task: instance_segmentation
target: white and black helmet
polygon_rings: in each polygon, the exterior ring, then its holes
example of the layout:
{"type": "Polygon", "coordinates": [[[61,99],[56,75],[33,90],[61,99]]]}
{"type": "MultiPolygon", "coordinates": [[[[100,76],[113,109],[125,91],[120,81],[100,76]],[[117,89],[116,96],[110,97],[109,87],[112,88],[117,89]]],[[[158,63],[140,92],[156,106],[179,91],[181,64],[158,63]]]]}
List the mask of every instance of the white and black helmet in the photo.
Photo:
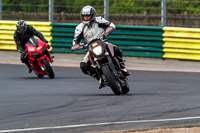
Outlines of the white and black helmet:
{"type": "Polygon", "coordinates": [[[22,33],[26,31],[27,29],[27,25],[25,21],[23,20],[19,20],[16,25],[17,29],[17,32],[22,33]]]}
{"type": "Polygon", "coordinates": [[[81,19],[83,23],[89,25],[91,21],[95,20],[96,11],[94,7],[90,6],[86,6],[82,8],[80,15],[81,15],[81,19]],[[87,17],[92,16],[88,19],[83,18],[89,16],[87,17]]]}

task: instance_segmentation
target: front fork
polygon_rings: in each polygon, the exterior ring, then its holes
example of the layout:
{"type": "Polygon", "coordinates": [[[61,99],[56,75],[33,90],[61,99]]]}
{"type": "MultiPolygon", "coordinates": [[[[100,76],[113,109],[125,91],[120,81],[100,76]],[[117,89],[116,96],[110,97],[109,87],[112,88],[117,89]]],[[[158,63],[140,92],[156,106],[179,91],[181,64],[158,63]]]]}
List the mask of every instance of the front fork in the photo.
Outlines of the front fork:
{"type": "MultiPolygon", "coordinates": [[[[96,71],[103,80],[105,81],[104,75],[103,77],[102,75],[99,71],[103,65],[108,65],[110,69],[110,70],[113,74],[117,81],[119,81],[120,85],[122,85],[123,87],[124,82],[120,77],[120,76],[114,65],[112,60],[109,55],[105,56],[107,57],[108,63],[106,63],[102,65],[100,65],[97,58],[94,58],[94,59],[96,66],[98,69],[95,69],[96,71]]],[[[114,59],[116,63],[117,63],[119,64],[117,64],[120,69],[120,65],[118,61],[115,56],[114,59]]]]}
{"type": "Polygon", "coordinates": [[[101,70],[101,67],[104,65],[109,65],[110,70],[111,70],[115,77],[119,77],[117,70],[116,70],[112,60],[109,55],[109,54],[105,57],[107,57],[108,63],[106,63],[102,65],[100,65],[97,58],[95,56],[94,61],[95,63],[97,68],[99,69],[97,70],[101,70]]]}
{"type": "Polygon", "coordinates": [[[115,57],[113,57],[114,61],[113,63],[112,58],[111,60],[110,56],[107,56],[107,57],[109,64],[108,64],[110,68],[110,69],[112,72],[117,81],[119,81],[120,85],[123,86],[124,86],[125,83],[123,79],[124,78],[123,75],[124,74],[120,75],[118,71],[120,71],[121,73],[120,67],[121,69],[118,59],[115,57]],[[117,71],[115,66],[116,64],[117,68],[118,69],[120,70],[118,70],[117,71]],[[122,80],[121,78],[122,76],[122,80]],[[115,63],[115,65],[114,64],[115,63]]]}
{"type": "Polygon", "coordinates": [[[43,67],[42,60],[46,58],[46,56],[41,56],[38,60],[38,64],[42,71],[45,71],[45,68],[43,67]]]}
{"type": "Polygon", "coordinates": [[[48,55],[44,55],[38,58],[38,63],[42,71],[45,71],[45,69],[42,63],[42,60],[46,58],[52,67],[52,65],[51,61],[52,63],[51,58],[50,59],[48,55]]]}

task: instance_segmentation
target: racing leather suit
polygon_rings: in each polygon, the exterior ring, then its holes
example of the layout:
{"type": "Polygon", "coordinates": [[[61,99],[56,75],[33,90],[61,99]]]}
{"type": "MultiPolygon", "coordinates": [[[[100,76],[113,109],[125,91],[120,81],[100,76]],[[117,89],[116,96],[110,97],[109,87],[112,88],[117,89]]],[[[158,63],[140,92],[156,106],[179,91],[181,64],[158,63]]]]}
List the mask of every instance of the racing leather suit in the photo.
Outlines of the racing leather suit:
{"type": "Polygon", "coordinates": [[[49,42],[44,38],[44,37],[43,35],[30,25],[27,25],[27,29],[24,33],[20,33],[16,30],[14,34],[14,39],[17,45],[17,49],[20,53],[21,52],[25,51],[25,45],[27,42],[29,38],[33,37],[33,35],[37,36],[38,37],[43,41],[47,43],[49,42]]]}
{"type": "Polygon", "coordinates": [[[16,30],[14,34],[14,39],[15,41],[17,46],[17,50],[21,53],[21,59],[22,63],[25,63],[26,64],[29,69],[30,67],[30,63],[29,65],[28,60],[25,56],[26,52],[25,51],[25,45],[28,41],[29,38],[33,37],[33,35],[37,36],[38,37],[43,41],[47,43],[49,42],[44,38],[44,36],[43,35],[30,25],[27,25],[27,27],[26,31],[22,33],[16,30]]]}

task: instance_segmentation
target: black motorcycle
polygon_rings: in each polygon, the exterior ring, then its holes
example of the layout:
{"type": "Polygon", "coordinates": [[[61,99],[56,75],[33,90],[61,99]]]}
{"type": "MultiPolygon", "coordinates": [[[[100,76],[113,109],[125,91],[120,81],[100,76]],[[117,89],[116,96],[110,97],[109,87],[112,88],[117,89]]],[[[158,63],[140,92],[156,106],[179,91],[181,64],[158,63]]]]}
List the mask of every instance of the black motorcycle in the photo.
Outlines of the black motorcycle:
{"type": "Polygon", "coordinates": [[[88,58],[92,65],[103,81],[102,82],[104,86],[108,86],[111,88],[115,95],[127,94],[129,91],[130,90],[128,82],[128,78],[124,75],[123,74],[120,68],[120,64],[118,60],[114,55],[114,51],[113,46],[112,44],[106,41],[101,40],[99,39],[95,39],[97,40],[93,40],[91,43],[87,44],[82,43],[78,46],[79,48],[77,49],[81,49],[84,47],[82,46],[87,46],[87,52],[89,49],[89,54],[88,58]]]}

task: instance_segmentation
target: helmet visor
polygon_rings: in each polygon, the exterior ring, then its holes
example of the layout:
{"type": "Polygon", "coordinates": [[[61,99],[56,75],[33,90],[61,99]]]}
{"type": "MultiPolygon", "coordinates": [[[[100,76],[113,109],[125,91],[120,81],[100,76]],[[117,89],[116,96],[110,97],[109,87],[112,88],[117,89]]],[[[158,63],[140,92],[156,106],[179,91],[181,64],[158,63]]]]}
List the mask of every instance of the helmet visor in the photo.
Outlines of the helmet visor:
{"type": "Polygon", "coordinates": [[[25,31],[25,27],[20,27],[18,28],[20,32],[21,30],[22,32],[25,31]]]}
{"type": "Polygon", "coordinates": [[[88,21],[93,17],[90,15],[84,15],[83,17],[84,21],[88,21]]]}

